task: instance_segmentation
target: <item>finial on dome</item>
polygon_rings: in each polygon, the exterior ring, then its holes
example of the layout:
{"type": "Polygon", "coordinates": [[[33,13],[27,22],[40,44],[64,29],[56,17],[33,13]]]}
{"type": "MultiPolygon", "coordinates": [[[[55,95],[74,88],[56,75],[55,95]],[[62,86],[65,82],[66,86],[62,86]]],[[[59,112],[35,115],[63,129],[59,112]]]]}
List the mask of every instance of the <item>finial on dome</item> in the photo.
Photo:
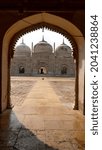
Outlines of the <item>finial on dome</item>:
{"type": "Polygon", "coordinates": [[[64,39],[63,37],[63,44],[65,44],[64,39]]]}
{"type": "Polygon", "coordinates": [[[42,32],[44,32],[44,27],[42,27],[42,32]]]}
{"type": "Polygon", "coordinates": [[[44,41],[44,27],[42,27],[42,41],[44,41]]]}
{"type": "Polygon", "coordinates": [[[44,34],[42,37],[42,41],[44,41],[44,34]]]}
{"type": "Polygon", "coordinates": [[[55,51],[55,41],[54,43],[54,53],[55,51]]]}
{"type": "Polygon", "coordinates": [[[22,37],[22,44],[24,44],[24,39],[22,37]]]}

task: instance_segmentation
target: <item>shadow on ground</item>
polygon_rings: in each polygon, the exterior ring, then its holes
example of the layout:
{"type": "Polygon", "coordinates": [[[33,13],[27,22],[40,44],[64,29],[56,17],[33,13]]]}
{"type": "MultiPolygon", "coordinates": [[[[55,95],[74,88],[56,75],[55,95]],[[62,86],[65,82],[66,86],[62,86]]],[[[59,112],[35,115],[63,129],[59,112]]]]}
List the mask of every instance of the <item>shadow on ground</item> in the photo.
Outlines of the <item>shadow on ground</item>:
{"type": "Polygon", "coordinates": [[[0,116],[0,150],[59,150],[57,149],[56,149],[48,145],[39,139],[37,138],[36,134],[33,133],[36,131],[31,131],[24,126],[24,125],[20,123],[13,111],[9,110],[6,111],[2,114],[0,116]]]}

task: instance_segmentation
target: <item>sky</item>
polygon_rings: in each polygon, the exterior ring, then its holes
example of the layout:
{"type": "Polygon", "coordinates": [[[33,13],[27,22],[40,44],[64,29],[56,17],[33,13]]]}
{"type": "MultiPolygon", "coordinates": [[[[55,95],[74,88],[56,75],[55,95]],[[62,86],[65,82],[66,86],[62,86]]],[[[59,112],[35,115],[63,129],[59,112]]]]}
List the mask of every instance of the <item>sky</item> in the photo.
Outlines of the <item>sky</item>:
{"type": "Polygon", "coordinates": [[[43,36],[44,36],[44,40],[51,44],[53,48],[54,44],[55,41],[55,48],[58,46],[63,43],[63,39],[64,39],[64,43],[71,47],[71,45],[69,41],[66,39],[68,38],[66,38],[62,35],[58,33],[51,31],[47,29],[44,29],[44,32],[42,32],[42,29],[38,29],[38,30],[28,33],[22,36],[17,42],[15,46],[20,45],[18,44],[22,43],[22,37],[23,39],[25,44],[31,48],[32,41],[34,46],[36,44],[40,41],[41,41],[43,36]]]}

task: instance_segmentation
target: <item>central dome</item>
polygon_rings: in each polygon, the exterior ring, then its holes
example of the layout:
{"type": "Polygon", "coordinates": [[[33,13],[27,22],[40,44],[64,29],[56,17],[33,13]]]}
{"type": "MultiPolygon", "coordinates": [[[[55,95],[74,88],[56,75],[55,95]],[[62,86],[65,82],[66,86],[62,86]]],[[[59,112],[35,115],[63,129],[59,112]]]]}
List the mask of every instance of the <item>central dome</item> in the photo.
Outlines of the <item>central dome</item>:
{"type": "Polygon", "coordinates": [[[42,41],[41,41],[34,46],[34,52],[37,53],[44,53],[42,52],[46,53],[44,52],[48,53],[52,53],[53,49],[51,45],[48,43],[46,43],[48,42],[44,40],[44,39],[43,37],[42,41]]]}

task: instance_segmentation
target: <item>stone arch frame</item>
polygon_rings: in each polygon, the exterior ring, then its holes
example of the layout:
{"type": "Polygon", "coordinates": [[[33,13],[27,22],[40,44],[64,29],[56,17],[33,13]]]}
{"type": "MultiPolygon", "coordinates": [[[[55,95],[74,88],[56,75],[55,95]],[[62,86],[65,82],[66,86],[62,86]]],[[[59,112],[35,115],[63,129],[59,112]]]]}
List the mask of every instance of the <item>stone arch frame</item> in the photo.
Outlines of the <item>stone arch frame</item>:
{"type": "MultiPolygon", "coordinates": [[[[75,90],[77,95],[76,96],[75,105],[75,109],[79,109],[78,108],[83,111],[84,101],[84,38],[82,34],[78,28],[73,24],[67,20],[58,16],[47,13],[42,13],[27,17],[17,22],[10,27],[5,34],[3,41],[3,45],[2,50],[3,50],[2,57],[2,102],[1,100],[2,106],[1,105],[2,110],[1,111],[5,110],[6,108],[10,106],[10,92],[9,94],[10,88],[10,60],[13,55],[12,47],[13,49],[14,45],[12,44],[15,44],[13,40],[13,39],[17,39],[17,35],[19,39],[19,34],[21,37],[22,33],[26,33],[29,32],[30,29],[33,29],[33,25],[34,26],[38,27],[38,24],[43,27],[47,25],[47,28],[50,24],[51,25],[51,29],[53,29],[53,27],[57,29],[57,32],[59,29],[59,33],[63,33],[65,37],[66,36],[67,36],[71,43],[73,47],[74,51],[74,57],[76,60],[76,86],[75,90]],[[81,105],[82,102],[82,107],[81,105]],[[43,26],[42,25],[43,23],[43,26]]],[[[56,31],[55,29],[54,31],[56,31]]],[[[16,43],[16,40],[15,41],[16,43]]]]}

